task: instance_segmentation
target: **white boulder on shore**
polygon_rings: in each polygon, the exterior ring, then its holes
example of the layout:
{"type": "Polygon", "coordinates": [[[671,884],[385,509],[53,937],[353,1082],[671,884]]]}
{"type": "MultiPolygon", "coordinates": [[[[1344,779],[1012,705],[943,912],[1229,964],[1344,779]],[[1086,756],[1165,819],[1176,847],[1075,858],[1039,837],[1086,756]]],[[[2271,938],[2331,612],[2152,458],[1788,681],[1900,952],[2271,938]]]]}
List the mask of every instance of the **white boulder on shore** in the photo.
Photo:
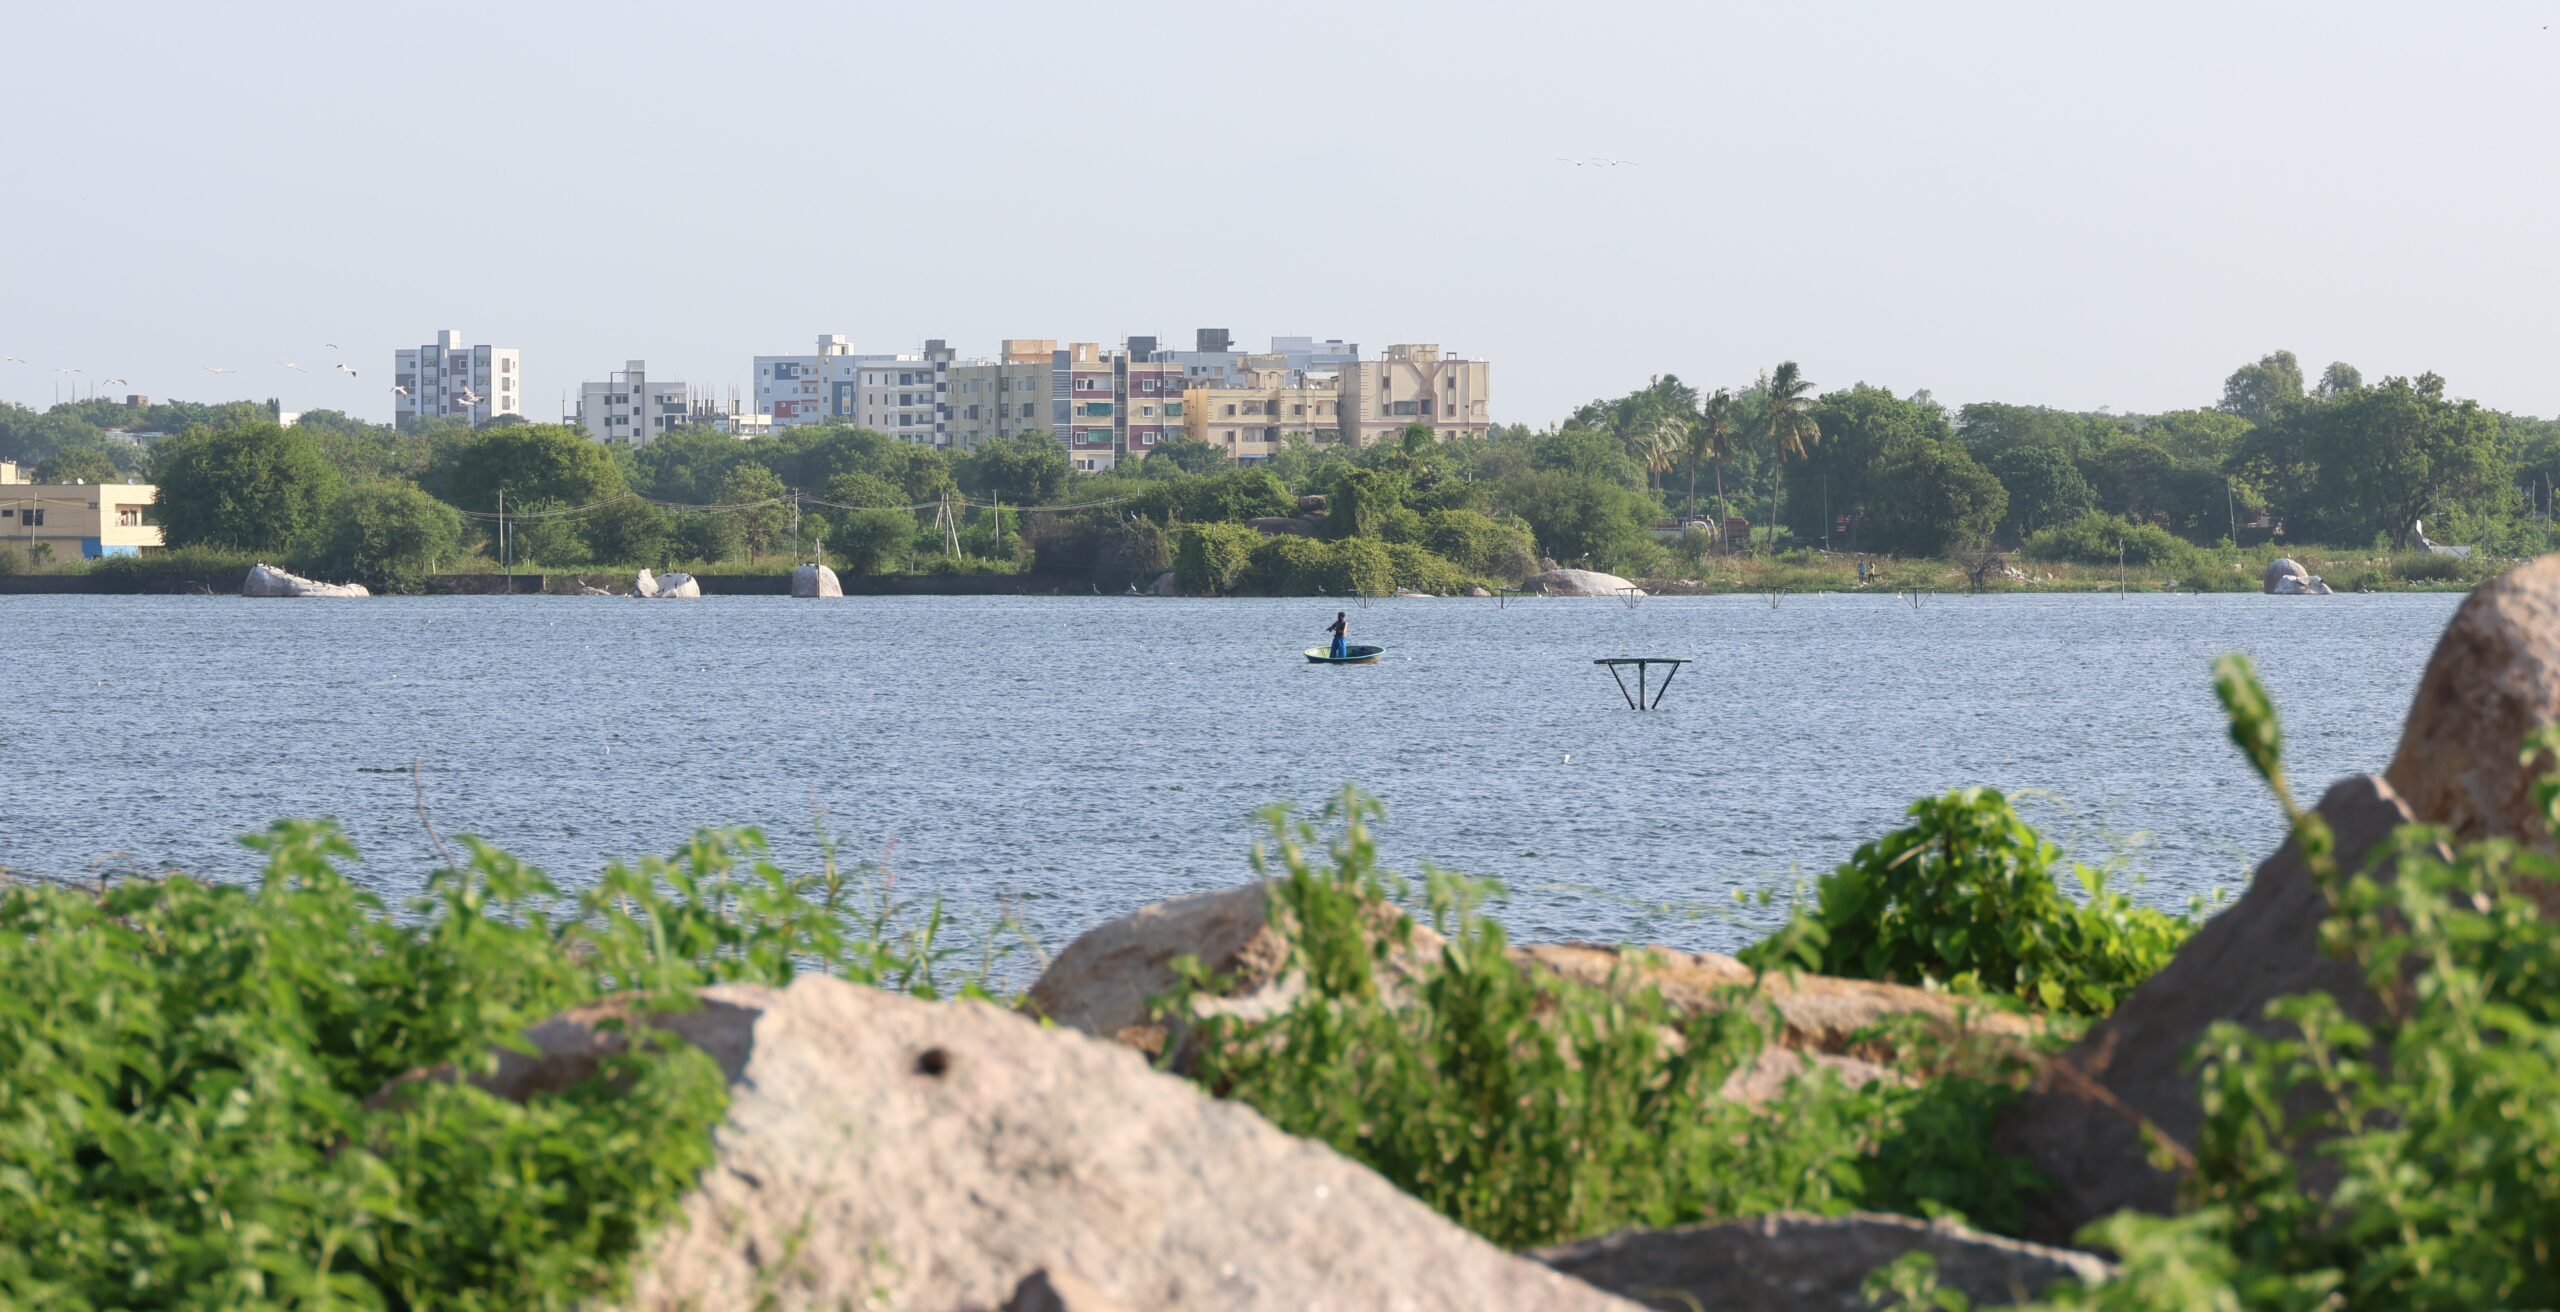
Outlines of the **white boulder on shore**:
{"type": "Polygon", "coordinates": [[[370,597],[370,591],[359,583],[336,584],[322,583],[283,571],[261,562],[252,565],[239,592],[242,597],[317,597],[321,598],[370,597]]]}
{"type": "Polygon", "coordinates": [[[644,598],[698,598],[702,595],[698,583],[691,575],[681,572],[671,572],[663,576],[657,576],[644,567],[637,572],[633,595],[644,598]]]}
{"type": "Polygon", "coordinates": [[[1621,597],[1633,590],[1633,595],[1646,595],[1628,580],[1613,574],[1579,569],[1555,568],[1535,574],[1521,582],[1520,591],[1550,596],[1597,597],[1621,597]]]}
{"type": "Polygon", "coordinates": [[[840,598],[844,595],[838,576],[830,567],[816,563],[803,563],[794,570],[791,595],[795,598],[840,598]]]}

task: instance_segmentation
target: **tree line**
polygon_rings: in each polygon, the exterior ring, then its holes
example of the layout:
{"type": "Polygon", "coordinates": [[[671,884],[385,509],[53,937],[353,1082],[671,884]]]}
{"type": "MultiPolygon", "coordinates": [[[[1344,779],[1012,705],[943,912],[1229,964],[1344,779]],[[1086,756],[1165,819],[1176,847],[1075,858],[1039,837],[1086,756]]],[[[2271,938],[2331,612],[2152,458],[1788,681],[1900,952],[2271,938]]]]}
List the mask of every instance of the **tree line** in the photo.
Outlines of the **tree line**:
{"type": "Polygon", "coordinates": [[[1727,547],[1729,524],[1747,523],[1750,551],[1831,548],[1923,558],[2007,546],[2054,558],[2143,560],[2234,540],[2406,548],[2421,518],[2432,537],[2510,556],[2552,549],[2551,485],[2560,472],[2560,425],[2455,399],[2434,373],[2370,381],[2339,363],[2308,384],[2296,357],[2280,350],[2233,371],[2214,405],[2155,414],[2090,413],[1981,401],[1950,410],[1924,391],[1903,395],[1862,383],[1823,392],[1792,360],[1741,385],[1701,389],[1667,374],[1544,429],[1498,427],[1482,437],[1433,441],[1426,429],[1360,450],[1295,435],[1268,461],[1241,468],[1220,448],[1178,439],[1108,473],[1076,473],[1056,440],[1038,433],[951,453],[850,426],[814,425],[748,441],[694,427],[635,448],[605,446],[567,425],[427,420],[400,431],[323,409],[284,429],[262,405],[70,403],[42,412],[0,405],[0,457],[23,460],[45,481],[149,478],[162,488],[155,514],[170,545],[263,555],[396,589],[465,562],[551,568],[701,565],[793,554],[857,571],[1036,569],[1118,588],[1175,568],[1186,528],[1260,520],[1263,535],[1375,545],[1270,547],[1262,569],[1228,568],[1258,544],[1235,534],[1191,546],[1195,574],[1220,588],[1423,587],[1509,582],[1544,558],[1641,577],[1727,547]],[[106,428],[175,430],[148,448],[108,436],[106,428]]]}

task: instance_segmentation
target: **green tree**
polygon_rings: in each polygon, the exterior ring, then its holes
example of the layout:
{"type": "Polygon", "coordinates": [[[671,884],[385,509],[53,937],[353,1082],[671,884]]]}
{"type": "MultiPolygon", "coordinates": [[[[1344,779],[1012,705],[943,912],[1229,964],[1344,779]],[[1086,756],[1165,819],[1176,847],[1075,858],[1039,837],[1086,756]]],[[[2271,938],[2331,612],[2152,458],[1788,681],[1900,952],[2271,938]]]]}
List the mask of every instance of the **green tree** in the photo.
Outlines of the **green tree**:
{"type": "Polygon", "coordinates": [[[1770,549],[1775,550],[1778,508],[1782,498],[1784,464],[1790,459],[1804,459],[1821,441],[1822,431],[1814,415],[1813,384],[1803,377],[1795,361],[1784,361],[1761,382],[1763,405],[1760,421],[1760,437],[1769,457],[1772,481],[1770,509],[1770,549]]]}
{"type": "Polygon", "coordinates": [[[1973,459],[1958,442],[1915,438],[1896,442],[1878,459],[1869,479],[1869,530],[1873,544],[1883,550],[1913,556],[1938,557],[1985,540],[2006,511],[2008,496],[2000,481],[1973,459]]]}
{"type": "Polygon", "coordinates": [[[153,453],[153,481],[158,485],[155,512],[168,546],[203,546],[250,552],[287,553],[321,529],[324,514],[340,493],[343,480],[309,436],[268,422],[220,430],[198,428],[161,442],[153,453]]]}
{"type": "Polygon", "coordinates": [[[430,471],[428,486],[450,503],[466,511],[494,513],[502,490],[511,508],[546,502],[568,507],[590,504],[625,491],[624,474],[607,448],[587,438],[577,428],[559,425],[523,424],[479,429],[470,438],[441,453],[430,471]]]}
{"type": "Polygon", "coordinates": [[[2096,507],[2096,493],[2070,459],[2058,449],[2046,445],[2013,449],[1994,459],[1988,467],[2005,489],[2007,509],[1997,529],[2002,536],[2019,542],[2036,531],[2074,520],[2096,507]]]}
{"type": "MultiPolygon", "coordinates": [[[[714,501],[721,481],[733,467],[749,460],[751,443],[708,428],[688,427],[667,434],[638,447],[625,449],[630,484],[655,499],[684,504],[708,504],[714,501]]],[[[810,482],[807,486],[822,486],[823,479],[810,482]]]]}
{"type": "Polygon", "coordinates": [[[33,472],[37,482],[55,484],[78,483],[96,484],[121,481],[123,476],[114,453],[101,441],[83,441],[58,447],[37,464],[33,472]]]}
{"type": "Polygon", "coordinates": [[[2508,459],[2499,446],[2497,420],[2472,401],[2450,401],[2443,395],[2444,379],[2430,372],[2413,380],[2396,376],[2328,401],[2318,427],[2319,499],[2314,508],[2322,522],[2349,533],[2387,533],[2395,547],[2407,547],[2414,521],[2461,498],[2481,495],[2508,482],[2508,459]]]}
{"type": "Polygon", "coordinates": [[[1785,523],[1803,539],[1828,541],[1838,511],[1869,505],[1872,467],[1890,447],[1912,441],[1940,441],[1952,436],[1946,413],[1932,400],[1899,397],[1887,389],[1862,383],[1821,396],[1812,410],[1822,436],[1784,509],[1785,523]]]}
{"type": "Polygon", "coordinates": [[[2327,366],[2314,390],[2314,396],[2324,400],[2334,398],[2343,394],[2360,390],[2364,384],[2358,368],[2344,362],[2333,362],[2327,366]]]}
{"type": "Polygon", "coordinates": [[[1722,475],[1722,460],[1728,454],[1736,433],[1735,402],[1727,389],[1718,388],[1701,401],[1696,421],[1687,429],[1684,454],[1689,470],[1689,517],[1697,516],[1697,469],[1702,464],[1713,463],[1719,522],[1727,512],[1722,475]]]}
{"type": "Polygon", "coordinates": [[[1184,474],[1203,474],[1216,472],[1233,466],[1234,461],[1225,450],[1205,442],[1177,438],[1158,444],[1139,464],[1139,474],[1144,477],[1173,477],[1184,474]]]}
{"type": "Polygon", "coordinates": [[[1382,469],[1355,468],[1344,471],[1332,486],[1327,498],[1325,527],[1326,535],[1333,538],[1380,537],[1392,512],[1402,507],[1406,486],[1403,477],[1382,469]]]}
{"type": "Polygon", "coordinates": [[[463,537],[462,516],[407,481],[371,479],[351,485],[331,508],[325,525],[302,561],[323,577],[355,579],[380,592],[418,592],[438,565],[455,557],[463,537]]]}
{"type": "Polygon", "coordinates": [[[837,475],[825,483],[823,499],[841,508],[905,508],[910,506],[902,489],[875,474],[857,472],[837,475]]]}
{"type": "Polygon", "coordinates": [[[2263,426],[2302,402],[2305,382],[2299,362],[2291,351],[2279,350],[2234,371],[2226,381],[2220,409],[2263,426]]]}
{"type": "Polygon", "coordinates": [[[1056,501],[1069,483],[1073,471],[1061,441],[1044,433],[1033,433],[983,442],[953,462],[953,479],[971,496],[1000,500],[1011,506],[1056,501]]]}
{"type": "Polygon", "coordinates": [[[859,576],[884,573],[893,565],[902,561],[917,524],[913,513],[902,509],[870,508],[841,514],[828,542],[840,563],[850,572],[859,576]]]}
{"type": "Polygon", "coordinates": [[[1560,561],[1587,561],[1600,569],[1618,572],[1641,571],[1657,555],[1650,528],[1659,513],[1658,503],[1639,491],[1605,478],[1554,470],[1528,470],[1508,477],[1494,490],[1497,501],[1524,519],[1545,551],[1560,561]]]}
{"type": "Polygon", "coordinates": [[[671,515],[657,506],[634,497],[613,501],[585,515],[581,522],[589,562],[637,567],[654,565],[666,561],[675,528],[671,515]]]}
{"type": "Polygon", "coordinates": [[[678,512],[669,541],[669,549],[681,559],[711,563],[724,562],[739,554],[744,545],[743,530],[735,515],[714,511],[678,512]]]}
{"type": "Polygon", "coordinates": [[[758,464],[742,464],[730,470],[718,489],[719,504],[729,507],[738,524],[742,543],[751,555],[769,555],[790,544],[791,508],[787,501],[790,491],[772,471],[758,464]]]}

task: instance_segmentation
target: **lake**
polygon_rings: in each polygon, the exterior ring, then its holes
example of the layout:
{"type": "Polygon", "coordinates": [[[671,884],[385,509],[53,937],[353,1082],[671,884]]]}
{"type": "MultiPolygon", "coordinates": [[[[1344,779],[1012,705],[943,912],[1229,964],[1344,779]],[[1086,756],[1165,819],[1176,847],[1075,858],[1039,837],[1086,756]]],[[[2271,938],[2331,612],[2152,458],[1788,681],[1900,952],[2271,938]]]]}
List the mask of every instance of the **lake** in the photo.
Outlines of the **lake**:
{"type": "Polygon", "coordinates": [[[1351,611],[1353,639],[1391,649],[1370,668],[1306,665],[1336,607],[1326,602],[1092,598],[393,598],[355,603],[172,597],[0,597],[0,866],[47,875],[174,867],[229,881],[254,877],[256,858],[233,840],[280,817],[335,816],[366,855],[353,874],[388,896],[414,892],[432,859],[406,768],[416,761],[438,827],[483,836],[575,885],[612,857],[669,852],[698,825],[760,825],[787,864],[812,863],[820,821],[849,858],[885,859],[903,896],[942,895],[972,944],[1009,908],[1052,953],[1087,926],[1166,895],[1239,883],[1266,804],[1320,805],[1348,780],[1384,799],[1381,852],[1407,874],[1427,863],[1506,881],[1515,938],[1637,940],[1728,950],[1762,933],[1777,913],[1732,896],[1805,882],[1893,825],[1913,798],[1969,783],[2003,787],[2076,859],[2123,861],[2163,907],[2238,881],[2281,837],[2278,813],[2224,738],[2207,666],[2227,650],[2252,653],[2278,702],[2297,785],[2313,797],[2334,776],[2387,763],[2416,681],[2458,595],[2247,595],[1811,596],[1604,600],[1389,600],[1351,611]],[[1691,657],[1657,712],[1630,712],[1595,657],[1691,657]]]}

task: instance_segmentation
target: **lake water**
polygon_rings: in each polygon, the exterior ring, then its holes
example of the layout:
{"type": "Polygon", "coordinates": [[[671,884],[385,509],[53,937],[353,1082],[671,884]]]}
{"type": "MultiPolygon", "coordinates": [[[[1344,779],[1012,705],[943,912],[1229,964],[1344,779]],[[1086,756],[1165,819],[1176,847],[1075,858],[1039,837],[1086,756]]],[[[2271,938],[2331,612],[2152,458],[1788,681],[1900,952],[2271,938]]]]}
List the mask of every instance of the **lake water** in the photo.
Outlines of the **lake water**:
{"type": "Polygon", "coordinates": [[[482,835],[576,884],[612,857],[670,851],[698,824],[760,825],[788,863],[811,861],[819,811],[849,857],[886,857],[904,894],[942,894],[970,942],[1010,907],[1052,952],[1086,927],[1158,897],[1239,882],[1266,803],[1318,804],[1353,780],[1387,803],[1380,849],[1407,873],[1426,862],[1507,881],[1515,937],[1651,941],[1727,950],[1759,934],[1773,915],[1731,895],[1805,881],[1892,826],[1914,797],[1977,782],[2007,788],[2075,858],[2124,857],[2164,907],[2238,880],[2279,839],[2279,817],[2223,737],[2207,667],[2223,651],[2251,652],[2277,699],[2300,786],[2383,765],[2454,595],[1930,597],[1831,595],[1645,600],[1400,600],[1351,611],[1354,639],[1391,648],[1376,667],[1320,668],[1302,662],[1336,608],[1317,602],[1059,598],[704,599],[695,603],[540,597],[385,599],[351,604],[170,597],[0,597],[0,866],[48,874],[175,866],[223,880],[253,877],[256,858],[232,840],[281,816],[335,816],[367,855],[356,875],[388,895],[413,892],[431,860],[405,768],[417,761],[439,827],[482,835]],[[1655,713],[1631,713],[1594,657],[1693,657],[1655,713]]]}

